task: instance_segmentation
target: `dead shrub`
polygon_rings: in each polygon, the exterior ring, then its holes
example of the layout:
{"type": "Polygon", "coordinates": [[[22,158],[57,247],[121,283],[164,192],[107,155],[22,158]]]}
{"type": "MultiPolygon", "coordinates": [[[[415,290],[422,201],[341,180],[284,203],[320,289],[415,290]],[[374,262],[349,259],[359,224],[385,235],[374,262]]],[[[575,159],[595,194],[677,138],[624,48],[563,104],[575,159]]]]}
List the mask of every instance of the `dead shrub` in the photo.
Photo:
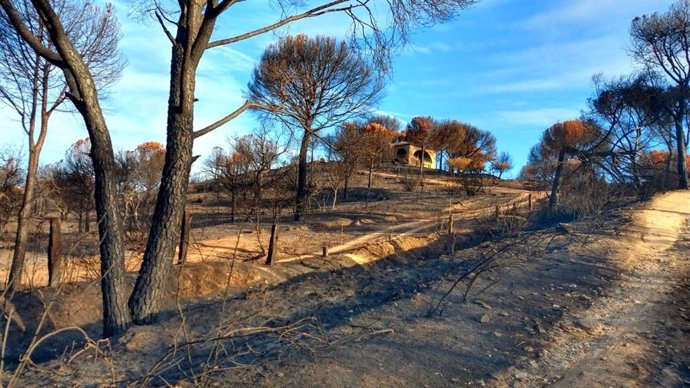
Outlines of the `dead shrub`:
{"type": "Polygon", "coordinates": [[[418,190],[421,186],[421,180],[418,176],[414,175],[410,176],[411,175],[407,175],[402,178],[401,177],[401,182],[405,191],[410,192],[412,192],[418,190]]]}

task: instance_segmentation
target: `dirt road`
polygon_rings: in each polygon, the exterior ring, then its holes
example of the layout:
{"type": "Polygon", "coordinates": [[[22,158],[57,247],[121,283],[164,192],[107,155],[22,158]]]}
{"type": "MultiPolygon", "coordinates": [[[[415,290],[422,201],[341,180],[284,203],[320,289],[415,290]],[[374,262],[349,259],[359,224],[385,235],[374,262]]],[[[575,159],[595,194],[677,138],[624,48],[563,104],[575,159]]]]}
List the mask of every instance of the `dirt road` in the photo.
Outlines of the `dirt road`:
{"type": "Polygon", "coordinates": [[[633,222],[622,232],[631,245],[616,253],[615,261],[625,272],[606,296],[599,299],[587,310],[576,316],[568,317],[572,321],[558,326],[546,335],[550,338],[544,349],[546,356],[522,371],[514,370],[503,373],[500,380],[527,386],[540,386],[546,382],[565,387],[653,386],[677,387],[690,385],[690,321],[689,284],[690,266],[688,221],[690,217],[690,192],[673,192],[656,198],[644,209],[634,214],[633,222]]]}

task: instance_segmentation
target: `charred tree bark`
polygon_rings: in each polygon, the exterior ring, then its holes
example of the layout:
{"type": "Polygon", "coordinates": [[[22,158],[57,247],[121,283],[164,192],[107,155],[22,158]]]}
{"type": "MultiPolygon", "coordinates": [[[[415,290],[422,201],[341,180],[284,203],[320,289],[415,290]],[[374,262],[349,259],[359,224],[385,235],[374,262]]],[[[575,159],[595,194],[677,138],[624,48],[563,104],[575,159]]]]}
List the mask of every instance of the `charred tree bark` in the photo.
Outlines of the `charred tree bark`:
{"type": "Polygon", "coordinates": [[[274,221],[272,225],[267,257],[265,265],[269,266],[272,265],[277,254],[278,230],[278,224],[274,221]]]}
{"type": "Polygon", "coordinates": [[[180,241],[178,259],[178,264],[184,264],[186,261],[188,251],[191,226],[191,213],[187,210],[185,210],[184,213],[181,231],[180,234],[180,241]]]}
{"type": "Polygon", "coordinates": [[[310,136],[309,131],[305,131],[305,134],[302,140],[300,149],[298,167],[298,177],[296,197],[296,205],[294,217],[294,221],[300,221],[303,213],[306,207],[307,193],[307,185],[308,167],[307,158],[310,136]]]}
{"type": "Polygon", "coordinates": [[[172,263],[171,257],[178,237],[185,203],[192,160],[193,134],[193,110],[195,83],[196,62],[180,42],[186,42],[186,28],[179,27],[177,39],[172,51],[170,93],[168,104],[166,154],[158,196],[142,264],[133,291],[128,303],[134,322],[138,324],[149,324],[155,322],[160,311],[162,299],[165,292],[172,263]]]}
{"type": "Polygon", "coordinates": [[[59,217],[52,217],[50,220],[50,230],[48,252],[48,260],[49,282],[49,287],[55,287],[62,281],[63,267],[63,258],[61,254],[61,221],[59,217]]]}
{"type": "Polygon", "coordinates": [[[558,193],[560,185],[560,181],[564,164],[566,152],[564,146],[559,152],[557,165],[552,186],[551,192],[549,200],[549,212],[553,212],[557,208],[558,204],[558,193]]]}
{"type": "Polygon", "coordinates": [[[130,325],[130,316],[126,308],[123,292],[124,262],[124,248],[122,240],[122,228],[117,198],[114,156],[110,135],[99,103],[96,85],[88,67],[83,60],[79,52],[72,44],[58,16],[46,0],[37,0],[32,2],[39,12],[57,52],[53,52],[36,42],[22,23],[20,17],[9,3],[4,0],[0,2],[14,26],[38,53],[62,69],[69,86],[68,96],[83,118],[92,144],[91,154],[95,176],[95,199],[100,241],[99,245],[101,260],[101,287],[103,303],[103,336],[108,337],[123,332],[130,325]]]}
{"type": "MultiPolygon", "coordinates": [[[[685,115],[685,109],[680,109],[678,116],[674,119],[675,123],[675,132],[677,151],[677,168],[679,181],[678,186],[679,189],[688,189],[689,187],[687,164],[687,146],[685,142],[685,132],[683,126],[683,122],[685,115]]],[[[685,102],[681,103],[684,107],[685,102]]]]}

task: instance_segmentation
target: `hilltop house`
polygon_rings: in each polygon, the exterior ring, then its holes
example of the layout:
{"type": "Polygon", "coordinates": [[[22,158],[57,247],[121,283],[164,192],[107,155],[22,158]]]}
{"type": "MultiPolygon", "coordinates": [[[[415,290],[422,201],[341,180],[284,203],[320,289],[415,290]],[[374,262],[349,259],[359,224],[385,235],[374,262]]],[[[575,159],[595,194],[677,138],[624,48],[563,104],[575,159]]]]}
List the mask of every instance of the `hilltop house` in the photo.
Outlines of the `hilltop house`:
{"type": "MultiPolygon", "coordinates": [[[[415,166],[420,166],[422,152],[420,147],[416,146],[409,142],[405,141],[402,141],[391,144],[391,149],[394,163],[415,166]]],[[[424,168],[435,168],[436,151],[425,149],[424,152],[424,168]]]]}

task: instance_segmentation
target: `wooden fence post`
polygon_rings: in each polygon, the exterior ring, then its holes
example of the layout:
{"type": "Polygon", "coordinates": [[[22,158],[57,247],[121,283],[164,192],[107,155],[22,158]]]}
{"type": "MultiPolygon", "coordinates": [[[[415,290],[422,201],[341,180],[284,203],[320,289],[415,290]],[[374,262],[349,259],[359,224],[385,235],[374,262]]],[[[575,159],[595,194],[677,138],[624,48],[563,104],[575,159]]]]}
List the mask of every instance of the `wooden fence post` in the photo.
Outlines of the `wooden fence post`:
{"type": "Polygon", "coordinates": [[[62,281],[63,259],[61,253],[61,219],[58,217],[50,217],[50,229],[48,251],[48,263],[49,287],[55,287],[62,281]]]}
{"type": "Polygon", "coordinates": [[[322,257],[328,257],[329,252],[328,251],[328,246],[325,246],[324,244],[322,251],[322,257]]]}
{"type": "Polygon", "coordinates": [[[267,258],[265,264],[269,266],[273,263],[277,251],[278,231],[278,224],[274,221],[271,228],[271,233],[269,243],[267,258]]]}
{"type": "Polygon", "coordinates": [[[495,218],[496,222],[498,222],[500,218],[500,209],[498,205],[496,205],[495,208],[495,218]]]}
{"type": "Polygon", "coordinates": [[[449,216],[448,229],[448,234],[453,234],[454,224],[454,214],[452,213],[451,212],[449,216]]]}
{"type": "Polygon", "coordinates": [[[532,212],[532,195],[530,192],[528,195],[528,211],[532,212]]]}
{"type": "Polygon", "coordinates": [[[185,208],[183,215],[182,225],[180,235],[180,240],[178,260],[178,264],[183,264],[186,262],[189,244],[189,240],[191,225],[191,220],[192,216],[190,212],[185,208]]]}

